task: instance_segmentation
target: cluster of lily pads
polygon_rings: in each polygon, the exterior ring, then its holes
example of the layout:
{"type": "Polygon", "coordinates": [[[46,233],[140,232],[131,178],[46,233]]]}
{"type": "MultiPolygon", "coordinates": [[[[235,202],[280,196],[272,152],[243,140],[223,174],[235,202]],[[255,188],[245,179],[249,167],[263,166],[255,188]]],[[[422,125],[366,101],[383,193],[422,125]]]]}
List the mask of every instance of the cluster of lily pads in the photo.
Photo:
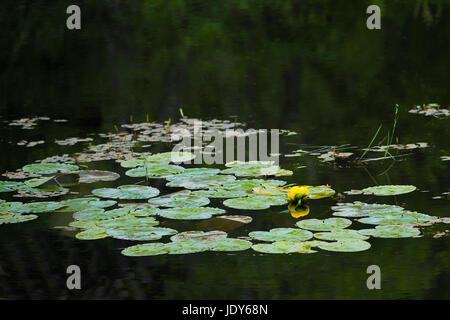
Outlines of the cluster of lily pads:
{"type": "MultiPolygon", "coordinates": [[[[244,239],[228,238],[226,232],[217,230],[208,232],[198,231],[179,232],[174,229],[159,226],[161,219],[186,220],[200,220],[209,219],[226,214],[226,209],[209,207],[210,199],[221,199],[224,207],[241,210],[264,210],[274,206],[286,206],[289,201],[288,195],[290,187],[286,182],[277,178],[292,175],[292,171],[283,169],[272,161],[236,161],[225,163],[225,169],[211,168],[185,168],[181,164],[191,162],[197,156],[189,151],[169,152],[154,154],[133,152],[132,148],[138,142],[167,142],[180,140],[186,132],[191,133],[193,123],[184,118],[184,123],[171,128],[154,123],[132,124],[125,126],[139,133],[137,141],[133,140],[133,135],[118,133],[103,136],[111,138],[109,143],[89,146],[89,152],[79,155],[83,162],[110,159],[118,160],[128,177],[150,179],[166,179],[166,187],[181,188],[183,190],[163,196],[157,188],[141,184],[143,179],[136,184],[119,186],[115,188],[99,188],[92,190],[92,197],[29,203],[0,201],[0,224],[18,223],[34,220],[43,212],[72,213],[74,220],[68,225],[79,230],[75,237],[81,240],[94,240],[108,238],[133,241],[154,241],[170,235],[170,242],[142,243],[122,249],[122,254],[129,256],[141,256],[167,254],[183,254],[207,251],[241,251],[250,249],[262,253],[314,253],[316,248],[329,251],[352,252],[368,250],[371,246],[368,241],[371,237],[392,238],[415,237],[420,235],[419,227],[436,220],[436,218],[420,213],[405,210],[398,206],[357,202],[341,204],[332,207],[334,218],[322,219],[306,219],[298,221],[295,228],[278,228],[267,231],[252,231],[244,239]],[[352,218],[358,223],[376,227],[357,230],[348,229],[353,223],[352,218]],[[137,205],[120,204],[119,208],[111,208],[122,200],[138,200],[137,205]]],[[[24,166],[17,174],[28,180],[23,182],[11,181],[0,181],[0,192],[16,192],[34,197],[65,194],[73,184],[116,180],[121,176],[113,172],[93,170],[81,170],[77,164],[58,162],[64,160],[73,161],[70,156],[53,157],[41,162],[24,166]]],[[[405,185],[386,185],[353,190],[349,193],[379,196],[389,196],[413,192],[417,187],[405,185]]],[[[328,186],[308,186],[308,199],[320,199],[334,196],[335,191],[328,186]]],[[[237,124],[213,121],[207,124],[208,130],[217,130],[235,128],[237,124]]],[[[252,218],[232,216],[234,220],[250,222],[252,218]]],[[[68,139],[60,143],[73,144],[83,139],[68,139]]],[[[345,156],[332,151],[333,158],[345,156]]],[[[237,135],[242,134],[237,131],[231,132],[237,135]]],[[[321,150],[330,155],[329,150],[321,150]]]]}

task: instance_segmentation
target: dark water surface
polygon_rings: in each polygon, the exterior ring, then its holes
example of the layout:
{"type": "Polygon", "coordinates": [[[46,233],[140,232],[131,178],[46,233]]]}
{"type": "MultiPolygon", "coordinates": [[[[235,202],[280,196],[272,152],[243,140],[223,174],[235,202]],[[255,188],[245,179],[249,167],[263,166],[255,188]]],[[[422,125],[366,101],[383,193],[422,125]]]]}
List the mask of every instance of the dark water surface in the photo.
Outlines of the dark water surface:
{"type": "MultiPolygon", "coordinates": [[[[419,191],[395,197],[346,196],[345,201],[398,204],[410,210],[437,216],[450,216],[448,200],[431,198],[448,191],[449,177],[448,162],[441,161],[440,156],[449,156],[449,120],[411,114],[406,112],[416,104],[435,102],[448,107],[450,103],[448,78],[449,72],[450,3],[446,1],[324,1],[79,1],[82,12],[82,30],[69,32],[65,26],[67,0],[51,6],[45,1],[6,1],[0,8],[0,116],[1,172],[12,171],[24,165],[49,156],[80,151],[80,145],[65,147],[54,144],[53,140],[114,131],[113,126],[129,122],[130,114],[136,123],[145,121],[147,113],[152,121],[177,120],[180,106],[186,115],[203,119],[237,119],[253,128],[275,128],[295,130],[300,134],[282,138],[281,152],[285,154],[306,146],[341,145],[366,146],[381,123],[383,137],[392,126],[395,104],[399,105],[400,114],[395,133],[400,144],[427,142],[430,147],[414,151],[403,161],[377,161],[363,167],[353,166],[342,168],[320,162],[313,156],[282,158],[281,167],[294,170],[294,175],[286,179],[289,183],[315,185],[329,184],[338,192],[380,184],[413,184],[419,191]],[[67,123],[42,122],[32,131],[9,126],[6,121],[30,116],[48,116],[54,119],[69,119],[67,123]],[[382,7],[382,30],[370,31],[365,26],[367,5],[376,3],[382,7]],[[22,139],[30,141],[45,140],[45,144],[30,148],[15,145],[22,139]]],[[[39,219],[22,224],[0,226],[0,299],[32,298],[221,299],[450,299],[450,246],[448,236],[434,240],[433,234],[450,228],[445,223],[423,229],[424,237],[412,239],[371,239],[372,249],[359,253],[336,253],[323,251],[309,255],[262,255],[251,250],[235,253],[202,253],[189,255],[130,258],[121,255],[119,250],[134,243],[112,239],[81,241],[73,238],[74,233],[52,228],[71,222],[71,214],[41,214],[39,219]],[[66,267],[74,263],[82,268],[82,290],[75,292],[66,289],[66,267]],[[368,290],[366,268],[375,264],[381,267],[382,290],[368,290]]],[[[294,226],[297,220],[274,206],[266,211],[245,212],[226,208],[229,214],[246,214],[255,218],[252,223],[230,231],[230,237],[245,236],[251,231],[294,226]]],[[[114,170],[122,175],[120,180],[79,186],[74,189],[86,195],[94,188],[137,182],[124,175],[125,170],[112,161],[88,163],[91,169],[114,170]]],[[[309,218],[328,218],[335,200],[324,199],[312,202],[309,218]]],[[[202,229],[198,222],[164,222],[180,231],[202,229]]],[[[3,192],[2,200],[16,199],[3,192]]],[[[163,194],[171,190],[159,184],[163,194]]],[[[212,201],[212,206],[221,206],[220,201],[212,201]]],[[[365,225],[354,223],[359,230],[365,225]]]]}

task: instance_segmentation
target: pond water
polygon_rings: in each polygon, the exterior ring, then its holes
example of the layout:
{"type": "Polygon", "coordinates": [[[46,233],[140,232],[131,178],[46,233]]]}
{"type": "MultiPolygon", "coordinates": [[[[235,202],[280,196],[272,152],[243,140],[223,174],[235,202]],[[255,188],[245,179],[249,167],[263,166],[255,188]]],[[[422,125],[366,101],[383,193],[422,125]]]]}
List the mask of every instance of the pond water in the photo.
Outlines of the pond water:
{"type": "MultiPolygon", "coordinates": [[[[89,144],[85,142],[67,146],[53,142],[71,137],[92,138],[92,144],[106,143],[109,139],[98,134],[116,133],[115,126],[124,132],[123,124],[149,121],[178,123],[181,109],[186,117],[206,120],[217,119],[246,123],[246,128],[291,130],[298,134],[280,136],[280,154],[289,155],[300,149],[313,152],[294,157],[281,156],[280,167],[294,171],[292,176],[276,178],[295,185],[330,185],[339,197],[309,201],[310,213],[307,217],[293,218],[283,205],[255,211],[234,209],[223,206],[222,199],[212,199],[209,206],[223,208],[231,215],[245,215],[253,218],[251,223],[239,225],[214,225],[206,220],[174,220],[157,218],[162,226],[182,231],[197,230],[225,230],[230,238],[243,237],[254,231],[267,231],[273,228],[297,228],[296,223],[303,219],[332,217],[332,207],[338,202],[361,202],[398,205],[409,210],[440,217],[450,217],[448,201],[449,169],[444,157],[450,155],[448,118],[409,113],[416,105],[435,103],[448,108],[450,101],[447,76],[450,70],[448,36],[450,32],[449,5],[446,1],[397,1],[389,4],[382,2],[382,30],[371,31],[366,28],[366,4],[322,0],[278,3],[269,1],[173,1],[96,2],[82,4],[82,30],[74,31],[65,30],[67,0],[50,7],[43,1],[19,4],[10,0],[0,12],[2,21],[6,24],[0,42],[1,51],[0,120],[1,172],[12,172],[26,165],[51,156],[82,152],[89,144]],[[394,127],[395,104],[399,107],[393,144],[427,143],[427,147],[390,151],[394,156],[404,154],[408,156],[356,164],[350,160],[340,164],[322,161],[314,151],[328,151],[325,146],[341,146],[343,152],[353,152],[359,158],[381,124],[375,144],[386,145],[383,140],[394,127]],[[418,190],[397,196],[351,195],[343,191],[364,189],[376,185],[414,185],[418,190]],[[47,115],[52,120],[42,120],[31,130],[9,125],[13,120],[47,115]],[[45,141],[33,147],[17,144],[22,141],[45,141]]],[[[73,221],[72,213],[39,213],[39,218],[30,222],[0,225],[0,299],[34,298],[71,299],[119,298],[140,299],[450,299],[450,263],[449,224],[439,223],[421,229],[423,237],[399,239],[370,238],[371,249],[359,252],[335,252],[319,250],[313,254],[264,254],[251,250],[236,252],[202,252],[193,254],[128,257],[121,254],[122,249],[142,242],[107,238],[99,240],[77,240],[76,232],[59,228],[73,221]],[[79,265],[82,271],[82,290],[68,290],[66,268],[70,265],[79,265]],[[366,285],[369,265],[378,265],[381,270],[381,290],[369,290],[366,285]]],[[[93,189],[133,184],[143,180],[124,175],[127,170],[112,160],[79,163],[91,169],[114,171],[122,176],[117,180],[75,185],[70,194],[44,199],[13,197],[14,193],[1,193],[1,199],[8,201],[56,201],[89,195],[93,189]]],[[[166,187],[164,179],[149,179],[148,184],[159,189],[161,196],[182,189],[166,187]]],[[[172,150],[173,144],[157,143],[134,151],[155,153],[172,150]]],[[[385,152],[369,152],[364,159],[383,157],[385,152]]],[[[372,227],[354,220],[353,229],[372,227]]]]}

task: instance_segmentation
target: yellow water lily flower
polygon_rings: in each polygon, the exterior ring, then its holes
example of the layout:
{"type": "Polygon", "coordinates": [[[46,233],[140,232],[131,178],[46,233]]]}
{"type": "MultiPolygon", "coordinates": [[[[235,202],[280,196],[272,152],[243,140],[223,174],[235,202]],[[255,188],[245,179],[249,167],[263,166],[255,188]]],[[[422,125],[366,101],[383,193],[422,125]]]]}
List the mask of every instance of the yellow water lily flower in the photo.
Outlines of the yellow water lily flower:
{"type": "Polygon", "coordinates": [[[308,198],[310,193],[308,187],[304,186],[294,186],[289,189],[289,193],[288,196],[289,200],[293,201],[296,200],[296,201],[308,198]]]}

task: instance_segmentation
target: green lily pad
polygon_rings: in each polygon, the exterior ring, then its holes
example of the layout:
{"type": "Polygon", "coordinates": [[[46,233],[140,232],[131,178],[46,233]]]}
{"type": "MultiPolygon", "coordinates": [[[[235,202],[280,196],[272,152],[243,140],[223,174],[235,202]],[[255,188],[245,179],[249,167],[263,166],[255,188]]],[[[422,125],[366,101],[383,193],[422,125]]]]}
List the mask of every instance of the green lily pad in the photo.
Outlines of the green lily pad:
{"type": "Polygon", "coordinates": [[[344,218],[328,218],[323,220],[315,219],[308,219],[297,222],[296,225],[300,228],[315,231],[331,231],[335,229],[342,229],[346,228],[351,225],[352,221],[344,218]]]}
{"type": "Polygon", "coordinates": [[[273,161],[245,161],[235,160],[237,161],[233,161],[225,163],[225,166],[229,168],[236,167],[269,167],[275,164],[275,162],[273,161]]]}
{"type": "Polygon", "coordinates": [[[211,189],[207,190],[198,190],[193,192],[192,194],[209,198],[233,198],[244,197],[248,195],[249,194],[245,191],[234,190],[218,189],[211,189]]]}
{"type": "Polygon", "coordinates": [[[221,170],[220,169],[210,168],[188,168],[190,169],[185,169],[183,172],[175,174],[169,178],[172,179],[177,179],[194,177],[201,176],[214,176],[219,174],[221,170]]]}
{"type": "Polygon", "coordinates": [[[91,228],[93,229],[88,229],[83,231],[76,234],[75,237],[80,240],[93,240],[102,239],[108,237],[108,234],[107,234],[105,229],[101,228],[91,228]]]}
{"type": "Polygon", "coordinates": [[[345,240],[341,240],[334,242],[328,243],[324,243],[318,246],[320,249],[329,251],[344,252],[356,252],[368,250],[371,247],[370,243],[363,240],[355,239],[347,239],[345,240]]]}
{"type": "Polygon", "coordinates": [[[130,211],[130,214],[137,217],[141,217],[154,216],[158,215],[161,210],[158,208],[152,208],[148,207],[150,208],[140,208],[134,209],[130,211]]]}
{"type": "Polygon", "coordinates": [[[252,192],[253,188],[272,187],[278,187],[282,186],[286,184],[286,182],[281,180],[276,180],[270,179],[272,180],[256,179],[244,179],[242,180],[238,180],[226,183],[221,186],[221,188],[232,191],[241,191],[252,192]]]}
{"type": "Polygon", "coordinates": [[[96,228],[98,220],[75,220],[77,221],[73,221],[68,224],[71,227],[82,229],[89,229],[96,228]]]}
{"type": "Polygon", "coordinates": [[[210,203],[210,200],[206,197],[190,194],[176,194],[169,197],[165,196],[166,197],[160,197],[151,199],[147,202],[153,205],[165,207],[199,207],[207,205],[210,203]]]}
{"type": "Polygon", "coordinates": [[[8,181],[0,181],[0,192],[9,192],[16,191],[18,188],[23,186],[24,185],[22,182],[8,181]]]}
{"type": "Polygon", "coordinates": [[[282,169],[277,165],[270,164],[270,162],[263,162],[265,163],[257,162],[250,162],[246,163],[236,164],[226,169],[222,170],[222,174],[232,174],[236,176],[242,177],[247,176],[289,176],[293,174],[293,172],[289,170],[282,169]]]}
{"type": "Polygon", "coordinates": [[[288,201],[286,195],[282,196],[255,196],[240,198],[234,198],[225,200],[223,203],[225,206],[236,209],[249,210],[260,210],[267,209],[273,206],[286,204],[288,201]]]}
{"type": "Polygon", "coordinates": [[[87,209],[79,211],[74,213],[73,216],[74,219],[83,221],[90,220],[105,220],[114,218],[125,215],[129,212],[129,210],[123,208],[115,209],[107,211],[101,208],[93,208],[91,209],[87,209]]]}
{"type": "Polygon", "coordinates": [[[427,215],[414,212],[406,211],[401,211],[403,212],[375,213],[369,214],[369,217],[358,219],[359,222],[367,224],[380,225],[394,225],[415,224],[428,222],[432,220],[432,217],[427,215]]]}
{"type": "Polygon", "coordinates": [[[376,226],[375,229],[368,229],[358,230],[359,233],[364,235],[382,238],[401,238],[414,237],[420,235],[420,231],[415,228],[407,226],[393,225],[387,226],[376,226]]]}
{"type": "Polygon", "coordinates": [[[108,229],[107,232],[108,235],[114,238],[124,240],[135,240],[139,241],[156,240],[161,239],[163,236],[170,235],[177,233],[177,231],[173,229],[169,228],[155,227],[137,227],[132,229],[126,228],[128,229],[108,229]]]}
{"type": "Polygon", "coordinates": [[[110,207],[116,204],[117,202],[113,200],[101,200],[94,197],[88,198],[79,198],[64,200],[59,203],[63,206],[58,212],[73,212],[80,211],[86,209],[105,208],[110,207]]]}
{"type": "Polygon", "coordinates": [[[126,168],[134,168],[140,166],[145,166],[143,165],[147,162],[143,159],[129,159],[120,162],[121,167],[126,168]]]}
{"type": "Polygon", "coordinates": [[[298,253],[313,253],[318,252],[311,249],[311,245],[306,244],[306,242],[290,241],[282,241],[278,241],[270,244],[256,244],[252,245],[252,249],[258,252],[265,253],[279,254],[298,253]]]}
{"type": "Polygon", "coordinates": [[[79,173],[80,177],[79,179],[79,183],[92,183],[100,181],[113,181],[117,180],[120,176],[120,175],[114,172],[109,171],[93,170],[81,170],[79,173]]]}
{"type": "Polygon", "coordinates": [[[9,224],[20,223],[30,221],[38,218],[38,216],[36,215],[28,214],[30,215],[13,214],[5,213],[7,214],[0,213],[0,225],[3,224],[9,224]]]}
{"type": "Polygon", "coordinates": [[[159,223],[155,218],[151,217],[138,218],[133,216],[127,215],[116,218],[105,220],[98,221],[96,224],[99,227],[110,229],[114,228],[127,229],[132,229],[138,227],[152,227],[158,225],[159,223]]]}
{"type": "Polygon", "coordinates": [[[172,242],[180,241],[189,240],[187,239],[198,240],[217,240],[227,238],[227,233],[222,231],[216,231],[218,230],[214,231],[210,231],[206,232],[202,231],[188,231],[176,234],[170,238],[172,242]]]}
{"type": "Polygon", "coordinates": [[[187,240],[167,243],[165,246],[168,251],[169,254],[182,254],[195,253],[199,252],[208,251],[211,247],[212,245],[210,241],[202,241],[189,239],[187,240]]]}
{"type": "Polygon", "coordinates": [[[191,153],[187,152],[167,152],[165,153],[161,153],[152,155],[147,157],[146,159],[148,162],[169,163],[171,162],[176,163],[181,163],[190,161],[194,159],[195,155],[191,153]]]}
{"type": "Polygon", "coordinates": [[[280,195],[275,195],[271,196],[263,195],[250,195],[249,198],[256,199],[259,201],[266,203],[270,203],[271,206],[278,206],[287,204],[289,201],[285,193],[280,195]]]}
{"type": "Polygon", "coordinates": [[[225,210],[217,208],[207,207],[202,207],[184,208],[183,207],[179,208],[163,209],[157,214],[162,217],[171,219],[190,220],[194,220],[207,219],[215,215],[225,213],[225,210]]]}
{"type": "Polygon", "coordinates": [[[248,241],[240,239],[226,238],[225,238],[218,240],[214,241],[214,243],[210,249],[212,251],[243,251],[249,249],[252,245],[252,243],[248,241]]]}
{"type": "Polygon", "coordinates": [[[331,197],[335,194],[335,190],[332,189],[327,187],[308,187],[310,193],[309,198],[312,199],[319,199],[324,198],[331,197]]]}
{"type": "Polygon", "coordinates": [[[128,170],[124,174],[131,177],[137,177],[160,178],[164,178],[179,173],[183,172],[185,170],[183,167],[175,165],[156,163],[158,164],[148,164],[142,167],[139,167],[128,170]]]}
{"type": "Polygon", "coordinates": [[[159,255],[168,253],[168,247],[167,249],[164,243],[148,243],[146,244],[142,244],[129,247],[122,250],[121,253],[126,256],[146,256],[159,255]]]}
{"type": "Polygon", "coordinates": [[[416,187],[412,185],[384,185],[382,186],[377,186],[366,188],[362,190],[365,194],[366,193],[372,194],[378,196],[387,196],[403,194],[412,192],[412,191],[416,190],[416,187]]]}
{"type": "Polygon", "coordinates": [[[346,203],[331,207],[333,208],[331,209],[337,211],[333,213],[334,216],[345,217],[366,217],[374,213],[379,213],[386,214],[384,213],[402,212],[404,209],[401,207],[393,205],[381,204],[370,204],[359,202],[352,203],[346,203]]]}
{"type": "Polygon", "coordinates": [[[370,237],[365,236],[361,234],[357,231],[356,230],[344,229],[335,229],[330,232],[316,233],[314,235],[315,238],[322,240],[338,241],[352,239],[366,240],[370,237]]]}
{"type": "Polygon", "coordinates": [[[0,203],[0,212],[18,213],[22,213],[23,212],[23,208],[22,210],[24,204],[21,202],[2,202],[4,203],[0,203]]]}
{"type": "Polygon", "coordinates": [[[264,241],[279,241],[283,240],[288,241],[305,241],[311,239],[314,234],[306,230],[291,228],[276,228],[269,231],[256,231],[249,233],[249,237],[257,240],[264,241]]]}
{"type": "Polygon", "coordinates": [[[23,204],[21,208],[17,211],[15,212],[26,213],[34,213],[51,212],[55,211],[59,209],[64,206],[59,202],[55,202],[50,201],[46,202],[34,202],[23,204]]]}
{"type": "Polygon", "coordinates": [[[32,164],[26,165],[21,169],[25,172],[35,174],[53,174],[59,172],[75,171],[79,169],[78,166],[70,164],[56,163],[35,163],[37,164],[32,164]]]}
{"type": "Polygon", "coordinates": [[[29,187],[34,188],[44,185],[49,182],[53,180],[54,180],[54,176],[49,177],[37,178],[30,179],[24,182],[25,185],[29,187]]]}
{"type": "Polygon", "coordinates": [[[159,190],[155,188],[147,186],[131,185],[123,185],[116,188],[106,188],[94,189],[92,192],[94,195],[105,198],[120,199],[146,199],[157,196],[159,194],[159,190]]]}
{"type": "Polygon", "coordinates": [[[166,177],[169,182],[167,184],[168,187],[182,187],[186,189],[207,189],[219,186],[225,183],[232,181],[236,179],[233,175],[223,175],[203,176],[179,177],[175,176],[166,177]]]}

